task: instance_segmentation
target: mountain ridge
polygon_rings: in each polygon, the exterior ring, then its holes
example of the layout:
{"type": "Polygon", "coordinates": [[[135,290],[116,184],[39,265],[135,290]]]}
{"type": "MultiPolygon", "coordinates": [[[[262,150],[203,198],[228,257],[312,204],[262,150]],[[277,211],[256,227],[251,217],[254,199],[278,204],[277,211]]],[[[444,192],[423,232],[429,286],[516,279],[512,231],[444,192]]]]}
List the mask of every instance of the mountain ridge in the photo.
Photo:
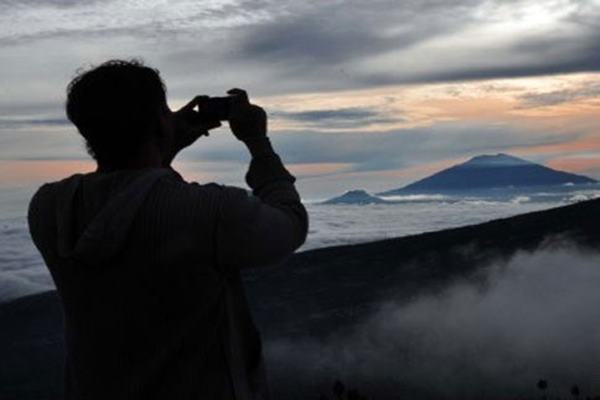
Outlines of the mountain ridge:
{"type": "Polygon", "coordinates": [[[508,188],[526,188],[540,186],[547,186],[571,184],[586,184],[597,183],[595,179],[580,175],[554,169],[504,153],[498,153],[494,155],[485,154],[473,157],[466,162],[452,166],[403,187],[376,193],[376,195],[385,196],[408,193],[454,192],[508,188]]]}
{"type": "Polygon", "coordinates": [[[371,204],[378,204],[387,203],[386,201],[378,197],[374,196],[370,194],[366,191],[362,189],[356,189],[347,191],[341,195],[334,197],[323,202],[320,204],[356,204],[360,205],[371,204]]]}

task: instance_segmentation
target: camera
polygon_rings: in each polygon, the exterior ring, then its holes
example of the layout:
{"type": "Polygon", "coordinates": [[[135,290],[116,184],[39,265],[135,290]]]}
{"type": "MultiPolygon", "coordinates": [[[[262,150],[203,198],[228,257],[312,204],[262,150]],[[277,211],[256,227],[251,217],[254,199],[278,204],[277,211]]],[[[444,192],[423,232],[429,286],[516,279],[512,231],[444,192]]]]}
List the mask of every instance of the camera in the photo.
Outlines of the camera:
{"type": "Polygon", "coordinates": [[[231,97],[210,97],[198,105],[198,109],[197,113],[200,120],[205,121],[224,121],[228,120],[230,112],[231,106],[231,97]]]}

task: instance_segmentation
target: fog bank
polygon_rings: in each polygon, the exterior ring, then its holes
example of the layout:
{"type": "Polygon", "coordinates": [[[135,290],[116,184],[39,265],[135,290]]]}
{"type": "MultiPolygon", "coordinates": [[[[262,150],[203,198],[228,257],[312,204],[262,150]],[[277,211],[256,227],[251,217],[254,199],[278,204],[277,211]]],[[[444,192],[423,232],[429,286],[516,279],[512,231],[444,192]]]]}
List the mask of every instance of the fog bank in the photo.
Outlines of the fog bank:
{"type": "Polygon", "coordinates": [[[267,355],[275,389],[283,384],[310,387],[330,384],[334,379],[339,378],[377,398],[381,398],[381,390],[392,396],[409,394],[418,398],[497,398],[513,395],[536,395],[535,383],[542,378],[548,380],[551,393],[567,397],[570,385],[578,384],[583,395],[600,394],[600,289],[600,253],[582,253],[568,244],[560,247],[533,253],[519,253],[506,263],[497,263],[486,268],[487,279],[478,284],[464,282],[448,288],[441,294],[423,297],[406,304],[388,301],[373,315],[346,333],[325,340],[305,339],[300,341],[278,340],[266,343],[267,355]]]}

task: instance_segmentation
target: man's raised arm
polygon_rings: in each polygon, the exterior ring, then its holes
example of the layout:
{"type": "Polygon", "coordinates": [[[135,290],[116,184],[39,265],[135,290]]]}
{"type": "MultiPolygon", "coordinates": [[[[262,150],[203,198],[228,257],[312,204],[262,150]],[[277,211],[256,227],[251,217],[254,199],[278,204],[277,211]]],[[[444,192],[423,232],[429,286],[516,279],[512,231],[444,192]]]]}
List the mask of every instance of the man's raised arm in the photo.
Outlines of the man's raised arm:
{"type": "Polygon", "coordinates": [[[250,103],[245,92],[239,89],[228,92],[234,96],[229,123],[234,135],[246,145],[252,156],[250,166],[246,176],[247,183],[252,188],[253,196],[243,189],[226,186],[222,188],[222,197],[217,228],[217,252],[220,263],[227,267],[242,268],[272,264],[283,259],[304,243],[308,230],[308,216],[294,185],[295,179],[286,169],[278,156],[274,151],[266,134],[266,114],[263,109],[250,103]]]}

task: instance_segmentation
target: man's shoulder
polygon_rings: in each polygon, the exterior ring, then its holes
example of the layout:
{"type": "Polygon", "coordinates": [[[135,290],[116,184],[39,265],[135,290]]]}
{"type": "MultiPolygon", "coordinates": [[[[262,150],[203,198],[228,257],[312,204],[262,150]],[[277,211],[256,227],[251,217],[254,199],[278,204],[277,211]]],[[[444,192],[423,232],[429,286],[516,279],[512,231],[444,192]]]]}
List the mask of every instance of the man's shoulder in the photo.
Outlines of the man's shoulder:
{"type": "Polygon", "coordinates": [[[248,196],[248,191],[239,187],[227,185],[215,182],[206,182],[188,181],[176,175],[169,174],[159,180],[149,195],[148,203],[153,205],[147,212],[154,212],[152,208],[159,204],[173,210],[173,214],[182,214],[200,216],[204,218],[221,218],[225,210],[227,214],[242,208],[248,196]]]}
{"type": "Polygon", "coordinates": [[[40,203],[45,203],[52,199],[60,189],[66,187],[70,185],[75,181],[80,179],[85,174],[77,173],[55,181],[46,182],[42,184],[35,191],[30,200],[30,204],[40,203]]]}
{"type": "Polygon", "coordinates": [[[233,193],[239,193],[250,194],[249,190],[240,187],[214,182],[200,182],[192,180],[189,181],[184,179],[180,174],[175,171],[172,171],[175,173],[167,175],[160,180],[160,184],[166,187],[188,191],[192,193],[204,194],[210,194],[229,195],[233,193]]]}

